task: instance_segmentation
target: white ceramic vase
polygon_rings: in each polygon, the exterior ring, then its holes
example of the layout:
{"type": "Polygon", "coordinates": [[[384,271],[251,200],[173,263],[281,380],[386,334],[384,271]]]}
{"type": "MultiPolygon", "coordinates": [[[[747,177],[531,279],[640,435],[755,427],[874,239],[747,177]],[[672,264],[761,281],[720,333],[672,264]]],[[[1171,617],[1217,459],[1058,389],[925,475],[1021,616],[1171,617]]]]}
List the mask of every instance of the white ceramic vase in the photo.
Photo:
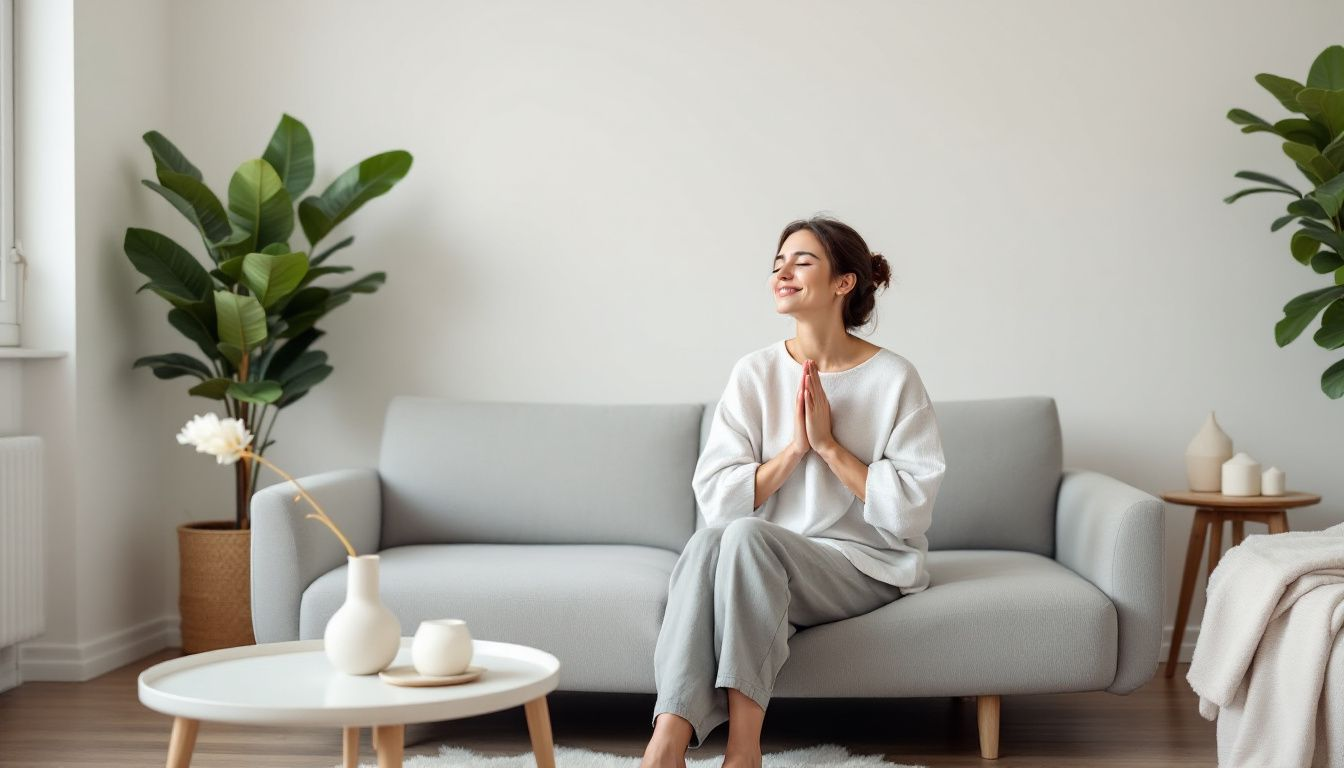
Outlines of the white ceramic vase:
{"type": "Polygon", "coordinates": [[[1285,495],[1285,473],[1277,467],[1271,467],[1262,473],[1261,490],[1261,495],[1268,496],[1280,496],[1285,495]]]}
{"type": "Polygon", "coordinates": [[[1222,474],[1222,465],[1233,457],[1233,444],[1231,438],[1218,426],[1214,412],[1210,411],[1205,423],[1189,444],[1186,451],[1187,478],[1190,490],[1198,492],[1219,492],[1221,488],[1222,474]]]}
{"type": "Polygon", "coordinates": [[[401,639],[400,624],[395,615],[381,602],[379,594],[379,555],[362,555],[348,558],[347,596],[345,601],[328,622],[324,634],[324,649],[333,666],[346,674],[355,675],[375,674],[388,667],[397,655],[401,639]]]}

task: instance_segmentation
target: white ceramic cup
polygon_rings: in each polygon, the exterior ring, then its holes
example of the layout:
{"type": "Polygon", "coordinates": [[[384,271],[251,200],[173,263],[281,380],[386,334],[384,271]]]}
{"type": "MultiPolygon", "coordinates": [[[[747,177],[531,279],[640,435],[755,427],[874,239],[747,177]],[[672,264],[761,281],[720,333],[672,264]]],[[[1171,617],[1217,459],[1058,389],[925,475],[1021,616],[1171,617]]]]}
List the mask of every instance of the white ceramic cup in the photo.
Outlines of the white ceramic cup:
{"type": "Polygon", "coordinates": [[[473,655],[473,643],[466,622],[460,619],[434,619],[421,622],[414,636],[412,647],[413,666],[419,674],[431,677],[441,677],[459,674],[467,670],[473,655]]]}

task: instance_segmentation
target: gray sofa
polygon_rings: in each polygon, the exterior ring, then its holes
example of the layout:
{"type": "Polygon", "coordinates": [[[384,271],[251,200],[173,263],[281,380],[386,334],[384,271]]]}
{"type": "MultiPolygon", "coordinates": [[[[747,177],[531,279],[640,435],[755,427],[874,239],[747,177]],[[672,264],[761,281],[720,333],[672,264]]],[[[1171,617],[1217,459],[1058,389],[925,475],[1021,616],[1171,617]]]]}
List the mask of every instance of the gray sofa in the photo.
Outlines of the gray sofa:
{"type": "MultiPolygon", "coordinates": [[[[381,595],[409,635],[426,618],[463,617],[477,638],[521,643],[547,650],[561,661],[559,690],[656,693],[652,661],[672,569],[686,540],[704,524],[689,482],[717,403],[630,405],[475,403],[398,396],[388,406],[377,469],[348,469],[299,478],[362,553],[381,553],[381,595]]],[[[1151,495],[1097,472],[1063,468],[1059,417],[1052,397],[935,402],[947,467],[928,534],[931,587],[864,615],[797,631],[773,694],[778,697],[978,697],[982,756],[997,757],[1000,695],[1104,690],[1123,695],[1151,678],[1158,662],[1163,595],[1163,504],[1151,495]]],[[[345,596],[345,550],[283,483],[258,491],[252,505],[252,610],[257,642],[318,638],[345,596]]]]}

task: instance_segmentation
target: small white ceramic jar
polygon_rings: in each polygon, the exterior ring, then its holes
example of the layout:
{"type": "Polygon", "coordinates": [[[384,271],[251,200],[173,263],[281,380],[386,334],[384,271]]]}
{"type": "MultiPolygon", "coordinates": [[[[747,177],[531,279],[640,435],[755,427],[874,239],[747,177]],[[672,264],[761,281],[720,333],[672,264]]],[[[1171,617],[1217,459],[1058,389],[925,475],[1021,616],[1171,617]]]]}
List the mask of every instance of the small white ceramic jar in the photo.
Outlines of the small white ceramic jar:
{"type": "Polygon", "coordinates": [[[422,621],[415,634],[412,644],[412,661],[417,673],[429,677],[444,677],[459,674],[467,670],[473,655],[473,643],[466,621],[459,619],[435,619],[422,621]]]}
{"type": "Polygon", "coordinates": [[[1272,467],[1262,473],[1261,494],[1267,496],[1280,496],[1285,495],[1285,473],[1276,467],[1272,467]]]}
{"type": "Polygon", "coordinates": [[[1255,496],[1260,495],[1261,475],[1260,464],[1244,452],[1240,452],[1222,465],[1222,494],[1229,496],[1255,496]]]}

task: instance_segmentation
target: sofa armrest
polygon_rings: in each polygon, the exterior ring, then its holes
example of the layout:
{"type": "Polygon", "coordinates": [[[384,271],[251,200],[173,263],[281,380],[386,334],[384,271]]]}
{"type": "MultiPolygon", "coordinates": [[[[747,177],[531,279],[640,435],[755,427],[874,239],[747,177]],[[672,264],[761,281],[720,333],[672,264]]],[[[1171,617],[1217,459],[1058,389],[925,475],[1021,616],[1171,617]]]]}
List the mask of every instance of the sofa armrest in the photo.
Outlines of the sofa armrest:
{"type": "MultiPolygon", "coordinates": [[[[319,576],[346,563],[347,553],[337,537],[321,522],[304,517],[314,511],[305,499],[294,500],[297,492],[292,482],[282,482],[260,490],[253,497],[251,507],[251,605],[254,633],[257,643],[299,640],[300,603],[303,592],[319,576]]],[[[349,469],[329,472],[298,479],[299,484],[318,502],[360,555],[377,553],[381,522],[381,483],[376,469],[349,469]]]]}
{"type": "Polygon", "coordinates": [[[1128,693],[1139,687],[1154,675],[1159,659],[1164,601],[1165,567],[1164,504],[1159,498],[1098,472],[1078,469],[1064,469],[1057,500],[1055,559],[1095,585],[1111,600],[1117,612],[1118,634],[1116,674],[1107,692],[1128,693]]]}

